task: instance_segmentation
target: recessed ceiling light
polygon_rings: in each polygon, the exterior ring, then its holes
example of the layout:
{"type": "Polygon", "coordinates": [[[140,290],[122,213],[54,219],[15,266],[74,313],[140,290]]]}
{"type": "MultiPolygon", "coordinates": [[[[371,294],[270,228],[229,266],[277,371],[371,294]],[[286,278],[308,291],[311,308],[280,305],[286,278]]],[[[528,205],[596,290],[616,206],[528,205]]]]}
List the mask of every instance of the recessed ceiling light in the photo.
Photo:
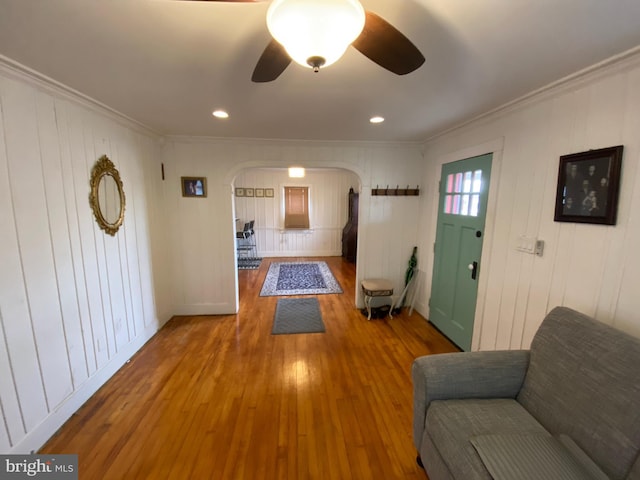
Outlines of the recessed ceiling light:
{"type": "Polygon", "coordinates": [[[383,117],[379,116],[375,116],[369,119],[370,123],[376,124],[384,122],[385,119],[383,117]]]}
{"type": "Polygon", "coordinates": [[[215,118],[220,118],[224,119],[229,117],[229,115],[226,111],[222,110],[216,110],[213,112],[213,116],[217,117],[215,118]]]}

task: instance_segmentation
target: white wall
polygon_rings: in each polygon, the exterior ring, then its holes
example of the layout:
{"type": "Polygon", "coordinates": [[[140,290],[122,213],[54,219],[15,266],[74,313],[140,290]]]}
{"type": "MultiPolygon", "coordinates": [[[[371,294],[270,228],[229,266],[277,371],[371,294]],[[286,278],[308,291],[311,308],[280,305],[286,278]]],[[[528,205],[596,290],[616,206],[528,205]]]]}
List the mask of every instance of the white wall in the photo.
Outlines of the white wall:
{"type": "Polygon", "coordinates": [[[418,237],[419,197],[370,197],[371,186],[414,185],[421,174],[423,160],[417,145],[292,142],[246,141],[194,138],[170,138],[165,146],[163,156],[168,177],[165,183],[166,203],[163,208],[167,215],[171,245],[172,311],[176,314],[219,314],[236,312],[238,307],[235,261],[235,237],[232,184],[255,168],[284,167],[295,164],[307,168],[338,168],[352,171],[361,182],[357,278],[385,276],[395,282],[398,290],[402,285],[407,262],[418,237]],[[180,176],[206,176],[208,185],[208,198],[181,198],[180,176]]]}
{"type": "MultiPolygon", "coordinates": [[[[496,152],[491,182],[489,215],[484,246],[472,349],[484,350],[528,347],[532,337],[546,312],[558,305],[569,306],[640,337],[640,283],[637,272],[640,262],[640,172],[640,55],[630,55],[606,66],[584,72],[509,107],[493,113],[426,143],[427,167],[423,173],[434,194],[423,197],[423,214],[421,218],[421,244],[426,250],[435,240],[437,194],[433,189],[439,176],[441,164],[492,150],[496,152]],[[612,146],[625,145],[617,226],[607,226],[553,222],[559,156],[565,154],[612,146]],[[544,256],[540,257],[515,251],[518,235],[537,237],[546,242],[544,256]]],[[[426,316],[433,254],[428,259],[428,275],[418,309],[426,316]]]]}
{"type": "Polygon", "coordinates": [[[288,177],[288,171],[284,169],[251,169],[239,174],[234,183],[234,187],[271,188],[274,192],[274,197],[234,197],[236,217],[240,219],[237,227],[240,232],[245,221],[254,220],[258,255],[265,257],[318,256],[340,256],[342,252],[342,231],[348,220],[348,194],[350,187],[359,192],[359,178],[350,171],[335,169],[319,169],[307,170],[304,178],[294,179],[288,177]],[[302,231],[284,230],[284,203],[283,194],[285,186],[309,186],[310,229],[302,231]]]}
{"type": "Polygon", "coordinates": [[[165,292],[154,293],[153,276],[163,274],[152,270],[151,234],[155,216],[149,211],[158,192],[151,178],[160,176],[155,164],[159,149],[151,136],[74,94],[24,73],[18,66],[2,62],[0,66],[0,253],[0,402],[3,420],[0,426],[0,452],[24,453],[40,447],[74,411],[110,377],[168,318],[167,306],[160,301],[165,292]],[[96,224],[88,202],[90,169],[102,154],[108,155],[120,171],[126,196],[125,224],[114,238],[105,234],[96,224]]]}

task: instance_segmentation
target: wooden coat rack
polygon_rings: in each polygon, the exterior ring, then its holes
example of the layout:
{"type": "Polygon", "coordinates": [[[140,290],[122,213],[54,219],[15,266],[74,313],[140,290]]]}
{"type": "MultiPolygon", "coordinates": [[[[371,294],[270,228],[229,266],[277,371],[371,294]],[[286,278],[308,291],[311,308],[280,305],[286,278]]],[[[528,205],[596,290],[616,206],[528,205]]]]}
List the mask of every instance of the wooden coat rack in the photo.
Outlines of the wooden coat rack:
{"type": "Polygon", "coordinates": [[[386,188],[379,188],[377,185],[376,188],[372,189],[372,196],[419,196],[419,185],[414,189],[410,188],[408,184],[406,188],[399,188],[397,185],[396,188],[390,188],[389,188],[388,184],[386,188]]]}

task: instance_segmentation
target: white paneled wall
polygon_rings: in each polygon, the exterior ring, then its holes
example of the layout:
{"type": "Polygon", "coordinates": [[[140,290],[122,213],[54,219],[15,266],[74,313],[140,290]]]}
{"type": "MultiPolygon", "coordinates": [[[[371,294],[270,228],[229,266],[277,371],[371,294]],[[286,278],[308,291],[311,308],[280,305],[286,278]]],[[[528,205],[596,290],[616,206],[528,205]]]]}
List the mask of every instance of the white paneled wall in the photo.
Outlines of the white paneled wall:
{"type": "Polygon", "coordinates": [[[419,197],[370,197],[371,185],[414,185],[421,175],[423,158],[417,145],[407,145],[297,142],[289,141],[249,141],[195,138],[170,138],[162,152],[168,176],[165,183],[167,223],[171,233],[171,276],[174,313],[196,314],[229,313],[237,311],[238,303],[234,248],[235,240],[235,217],[243,219],[256,214],[260,254],[280,255],[335,254],[341,253],[341,244],[336,242],[346,219],[347,192],[350,187],[360,188],[359,235],[357,277],[389,277],[401,288],[408,259],[418,239],[419,197]],[[300,183],[313,179],[312,204],[312,223],[318,228],[310,233],[281,233],[276,199],[240,200],[232,194],[233,185],[240,187],[280,189],[288,181],[280,173],[257,169],[281,168],[296,164],[309,169],[311,176],[300,183]],[[206,176],[209,189],[207,199],[181,198],[180,176],[206,176]],[[321,191],[329,188],[332,198],[321,191]]]}
{"type": "MultiPolygon", "coordinates": [[[[426,153],[428,164],[424,174],[433,185],[443,163],[482,152],[482,145],[497,145],[497,162],[493,167],[491,192],[494,202],[487,224],[473,344],[473,349],[527,348],[545,313],[556,305],[566,305],[640,336],[640,283],[636,274],[640,263],[640,135],[640,57],[636,54],[543,91],[523,102],[497,112],[428,142],[426,153]],[[607,226],[553,222],[559,157],[565,154],[612,146],[625,145],[617,226],[607,226]],[[546,241],[544,255],[540,257],[516,251],[516,241],[521,234],[546,241]]],[[[434,242],[437,194],[425,196],[422,218],[422,244],[425,248],[434,242]]],[[[422,292],[420,310],[428,315],[426,304],[430,286],[430,265],[428,279],[422,292]]]]}
{"type": "Polygon", "coordinates": [[[3,422],[0,426],[0,452],[26,452],[36,449],[152,335],[167,318],[166,306],[155,302],[150,240],[153,217],[148,211],[158,189],[151,180],[156,172],[158,148],[152,137],[116,118],[105,110],[25,75],[16,66],[0,65],[0,249],[2,260],[0,270],[0,404],[3,422]],[[127,200],[124,225],[114,238],[105,234],[95,223],[88,201],[90,169],[102,154],[108,155],[121,173],[127,200]]]}
{"type": "Polygon", "coordinates": [[[304,179],[289,179],[287,169],[250,169],[235,178],[234,187],[271,188],[274,192],[274,197],[235,197],[235,208],[236,216],[239,220],[237,227],[240,231],[245,221],[254,220],[258,255],[266,257],[287,256],[340,256],[342,251],[342,230],[348,220],[348,194],[350,187],[359,192],[359,178],[351,171],[335,169],[317,169],[307,170],[304,179]],[[310,229],[303,231],[284,231],[284,209],[283,190],[285,186],[309,186],[310,229]]]}

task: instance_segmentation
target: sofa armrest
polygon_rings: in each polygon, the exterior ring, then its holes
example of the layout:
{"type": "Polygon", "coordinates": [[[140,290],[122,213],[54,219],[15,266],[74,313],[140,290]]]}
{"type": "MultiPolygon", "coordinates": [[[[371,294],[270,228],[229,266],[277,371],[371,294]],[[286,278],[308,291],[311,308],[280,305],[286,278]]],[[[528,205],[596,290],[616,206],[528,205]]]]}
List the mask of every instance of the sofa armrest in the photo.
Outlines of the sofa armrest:
{"type": "Polygon", "coordinates": [[[529,364],[529,350],[511,350],[505,351],[468,352],[429,355],[415,359],[412,366],[413,394],[413,431],[414,443],[418,451],[422,440],[427,408],[431,401],[447,399],[482,398],[515,398],[520,390],[529,364]]]}

